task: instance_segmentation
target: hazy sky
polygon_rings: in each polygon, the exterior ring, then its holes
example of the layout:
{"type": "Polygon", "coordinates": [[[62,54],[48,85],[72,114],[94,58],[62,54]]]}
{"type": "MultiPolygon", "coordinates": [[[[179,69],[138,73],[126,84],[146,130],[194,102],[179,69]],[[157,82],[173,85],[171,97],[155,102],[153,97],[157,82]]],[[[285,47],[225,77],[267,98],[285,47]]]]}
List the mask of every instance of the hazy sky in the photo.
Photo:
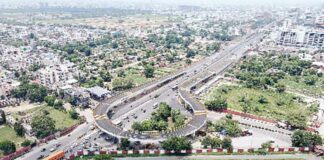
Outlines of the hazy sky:
{"type": "Polygon", "coordinates": [[[177,5],[181,4],[194,5],[290,5],[294,6],[299,5],[322,5],[324,2],[323,0],[0,0],[0,5],[4,5],[8,6],[13,5],[33,5],[37,4],[41,2],[46,2],[52,5],[57,5],[57,4],[61,5],[86,6],[98,6],[105,7],[119,5],[119,6],[123,5],[148,4],[162,4],[177,5]]]}

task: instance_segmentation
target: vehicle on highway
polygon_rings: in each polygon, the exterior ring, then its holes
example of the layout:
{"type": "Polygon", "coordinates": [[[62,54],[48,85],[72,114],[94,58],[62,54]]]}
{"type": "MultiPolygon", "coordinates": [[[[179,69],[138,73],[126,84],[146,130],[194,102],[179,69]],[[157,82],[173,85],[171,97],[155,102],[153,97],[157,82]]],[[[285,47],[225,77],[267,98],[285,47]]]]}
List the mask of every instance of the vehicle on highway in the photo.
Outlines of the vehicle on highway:
{"type": "Polygon", "coordinates": [[[44,155],[39,155],[37,158],[37,160],[43,159],[44,157],[44,155]]]}
{"type": "Polygon", "coordinates": [[[178,89],[178,85],[176,85],[172,87],[173,92],[174,91],[178,89]]]}
{"type": "Polygon", "coordinates": [[[50,152],[52,152],[56,150],[56,148],[54,147],[50,149],[50,152]]]}
{"type": "Polygon", "coordinates": [[[65,154],[63,150],[61,151],[59,151],[52,154],[45,158],[44,160],[60,160],[64,158],[65,154]]]}
{"type": "Polygon", "coordinates": [[[42,148],[41,152],[45,152],[46,150],[46,148],[42,148]]]}
{"type": "Polygon", "coordinates": [[[155,109],[158,107],[158,103],[155,103],[153,106],[154,110],[155,109]]]}

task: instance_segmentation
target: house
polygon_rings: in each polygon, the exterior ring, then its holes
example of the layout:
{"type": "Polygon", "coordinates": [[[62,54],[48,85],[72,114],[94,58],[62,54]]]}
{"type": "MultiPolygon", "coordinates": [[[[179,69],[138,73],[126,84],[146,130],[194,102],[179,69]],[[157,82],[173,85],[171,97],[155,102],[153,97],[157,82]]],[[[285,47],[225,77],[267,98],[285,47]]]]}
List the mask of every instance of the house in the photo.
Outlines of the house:
{"type": "Polygon", "coordinates": [[[94,86],[96,87],[88,88],[86,89],[93,99],[100,100],[102,100],[106,98],[110,93],[111,92],[106,89],[98,86],[94,86]]]}
{"type": "Polygon", "coordinates": [[[81,88],[68,87],[63,89],[64,95],[64,99],[72,99],[74,104],[75,105],[84,107],[88,107],[90,103],[90,97],[89,93],[88,93],[82,88],[81,88]]]}

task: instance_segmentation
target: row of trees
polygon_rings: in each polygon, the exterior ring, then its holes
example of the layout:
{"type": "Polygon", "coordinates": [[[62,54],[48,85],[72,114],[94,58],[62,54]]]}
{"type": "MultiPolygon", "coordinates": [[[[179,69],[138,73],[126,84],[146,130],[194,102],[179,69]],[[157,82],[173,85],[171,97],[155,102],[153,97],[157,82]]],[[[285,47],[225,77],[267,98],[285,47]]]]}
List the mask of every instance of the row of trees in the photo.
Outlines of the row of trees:
{"type": "Polygon", "coordinates": [[[309,131],[300,130],[296,130],[291,137],[292,145],[292,146],[297,147],[313,147],[317,145],[321,145],[323,144],[323,140],[321,136],[317,134],[309,132],[309,131]]]}
{"type": "Polygon", "coordinates": [[[134,122],[132,126],[133,131],[134,130],[142,131],[146,131],[159,130],[157,131],[167,130],[168,128],[168,122],[170,119],[174,123],[174,127],[178,127],[183,125],[185,121],[185,117],[182,115],[181,115],[179,110],[173,109],[170,106],[163,102],[159,104],[159,107],[156,112],[153,112],[151,118],[140,123],[141,122],[134,122]]]}
{"type": "Polygon", "coordinates": [[[218,148],[229,149],[233,149],[232,142],[231,138],[227,137],[226,136],[223,140],[218,137],[214,137],[206,136],[205,138],[201,140],[201,144],[202,144],[204,148],[213,148],[211,149],[218,148]]]}
{"type": "MultiPolygon", "coordinates": [[[[247,87],[262,88],[267,89],[267,86],[273,86],[278,83],[280,79],[283,79],[288,76],[303,77],[305,84],[310,85],[315,85],[318,78],[322,76],[322,74],[318,74],[315,70],[311,69],[311,62],[303,60],[297,57],[292,57],[288,55],[281,55],[277,57],[271,54],[266,54],[265,56],[259,57],[255,56],[247,60],[237,68],[240,68],[234,73],[237,78],[241,80],[245,83],[247,87]]],[[[279,88],[283,86],[277,86],[279,88]]]]}
{"type": "Polygon", "coordinates": [[[16,98],[19,98],[28,99],[32,102],[43,102],[45,97],[47,96],[47,92],[48,92],[46,88],[40,85],[36,84],[31,84],[27,82],[22,82],[22,84],[17,88],[12,91],[12,95],[16,98]]]}
{"type": "Polygon", "coordinates": [[[231,115],[227,115],[226,117],[222,118],[216,122],[214,123],[209,122],[208,125],[208,129],[211,131],[221,132],[221,133],[231,137],[236,137],[241,135],[242,133],[242,131],[239,125],[239,122],[234,120],[233,120],[231,115]]]}

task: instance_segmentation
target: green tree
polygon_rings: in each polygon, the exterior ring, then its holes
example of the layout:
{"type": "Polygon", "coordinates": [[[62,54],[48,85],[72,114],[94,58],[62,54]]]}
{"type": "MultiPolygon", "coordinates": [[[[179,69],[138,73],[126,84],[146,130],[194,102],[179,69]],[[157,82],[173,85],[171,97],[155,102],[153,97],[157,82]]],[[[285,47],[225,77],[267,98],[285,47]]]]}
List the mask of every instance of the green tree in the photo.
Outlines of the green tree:
{"type": "Polygon", "coordinates": [[[142,131],[142,126],[140,122],[134,122],[131,127],[132,127],[133,130],[142,131]]]}
{"type": "Polygon", "coordinates": [[[209,110],[213,110],[218,111],[222,110],[227,109],[228,104],[227,104],[226,100],[220,97],[216,98],[212,100],[206,101],[205,104],[209,110]]]}
{"type": "Polygon", "coordinates": [[[78,119],[79,118],[79,114],[77,113],[75,109],[71,109],[69,112],[70,117],[73,119],[78,119]]]}
{"type": "Polygon", "coordinates": [[[54,105],[56,98],[53,96],[46,96],[44,99],[44,100],[47,104],[49,106],[54,106],[54,105]]]}
{"type": "Polygon", "coordinates": [[[63,101],[61,100],[56,100],[54,104],[54,108],[57,109],[62,109],[64,104],[63,105],[63,101]]]}
{"type": "Polygon", "coordinates": [[[212,147],[210,148],[216,148],[221,146],[222,145],[222,141],[219,137],[215,137],[213,138],[209,136],[205,137],[205,138],[201,140],[201,144],[205,147],[204,148],[212,147]]]}
{"type": "Polygon", "coordinates": [[[8,140],[4,140],[6,141],[1,141],[0,144],[0,150],[6,155],[7,155],[16,151],[16,147],[14,143],[8,140]]]}
{"type": "Polygon", "coordinates": [[[162,142],[161,143],[162,148],[166,150],[172,150],[176,151],[185,150],[190,150],[192,149],[191,142],[189,141],[184,137],[172,137],[162,142]]]}
{"type": "Polygon", "coordinates": [[[5,124],[6,122],[6,116],[4,111],[2,110],[0,110],[0,115],[3,120],[0,124],[5,124]]]}
{"type": "Polygon", "coordinates": [[[45,97],[47,96],[47,89],[44,87],[37,84],[32,84],[28,85],[27,97],[28,97],[30,101],[35,102],[43,102],[45,97]]]}
{"type": "Polygon", "coordinates": [[[132,88],[134,84],[132,79],[124,78],[117,77],[115,78],[114,79],[112,83],[113,90],[121,90],[128,89],[132,88]]]}
{"type": "Polygon", "coordinates": [[[275,87],[277,92],[282,93],[284,92],[286,88],[284,84],[276,84],[275,87]]]}
{"type": "Polygon", "coordinates": [[[222,142],[222,148],[225,149],[233,149],[232,142],[231,138],[227,137],[225,137],[222,142]]]}
{"type": "Polygon", "coordinates": [[[287,114],[286,119],[287,123],[293,127],[294,128],[302,129],[306,128],[307,124],[307,120],[306,111],[302,110],[298,111],[291,111],[287,114]]]}
{"type": "Polygon", "coordinates": [[[163,131],[161,130],[166,130],[168,126],[168,123],[165,121],[161,120],[157,122],[156,125],[156,130],[163,131]]]}
{"type": "Polygon", "coordinates": [[[239,136],[242,132],[242,131],[239,125],[238,121],[237,121],[230,119],[226,118],[222,118],[214,124],[214,127],[217,132],[221,132],[225,131],[228,136],[235,137],[239,136]]]}
{"type": "Polygon", "coordinates": [[[33,143],[29,140],[24,140],[21,144],[21,146],[26,147],[32,144],[33,143]]]}
{"type": "Polygon", "coordinates": [[[35,134],[37,138],[43,138],[49,135],[54,133],[55,131],[55,124],[54,120],[50,117],[44,114],[39,114],[41,115],[35,115],[32,119],[31,125],[32,129],[35,134]]]}
{"type": "Polygon", "coordinates": [[[130,145],[130,141],[126,138],[121,138],[120,147],[123,151],[124,150],[129,149],[130,145]]]}
{"type": "Polygon", "coordinates": [[[100,71],[100,73],[99,73],[104,82],[111,82],[112,78],[112,75],[107,71],[108,72],[100,71]]]}
{"type": "Polygon", "coordinates": [[[313,147],[317,145],[321,145],[323,144],[323,140],[320,135],[312,133],[307,131],[301,130],[297,130],[291,135],[292,146],[297,147],[313,147]]]}
{"type": "Polygon", "coordinates": [[[155,70],[153,66],[151,65],[146,65],[144,68],[144,74],[146,78],[153,78],[154,76],[154,72],[155,70]]]}
{"type": "Polygon", "coordinates": [[[266,149],[273,147],[272,146],[272,145],[271,141],[266,141],[268,142],[265,142],[261,144],[261,148],[266,149]]]}
{"type": "Polygon", "coordinates": [[[22,124],[20,123],[22,122],[16,122],[14,125],[14,129],[17,135],[23,137],[25,134],[25,130],[22,124]]]}
{"type": "Polygon", "coordinates": [[[306,76],[304,80],[305,84],[310,85],[315,85],[316,81],[317,80],[315,76],[308,76],[307,78],[306,76]]]}

